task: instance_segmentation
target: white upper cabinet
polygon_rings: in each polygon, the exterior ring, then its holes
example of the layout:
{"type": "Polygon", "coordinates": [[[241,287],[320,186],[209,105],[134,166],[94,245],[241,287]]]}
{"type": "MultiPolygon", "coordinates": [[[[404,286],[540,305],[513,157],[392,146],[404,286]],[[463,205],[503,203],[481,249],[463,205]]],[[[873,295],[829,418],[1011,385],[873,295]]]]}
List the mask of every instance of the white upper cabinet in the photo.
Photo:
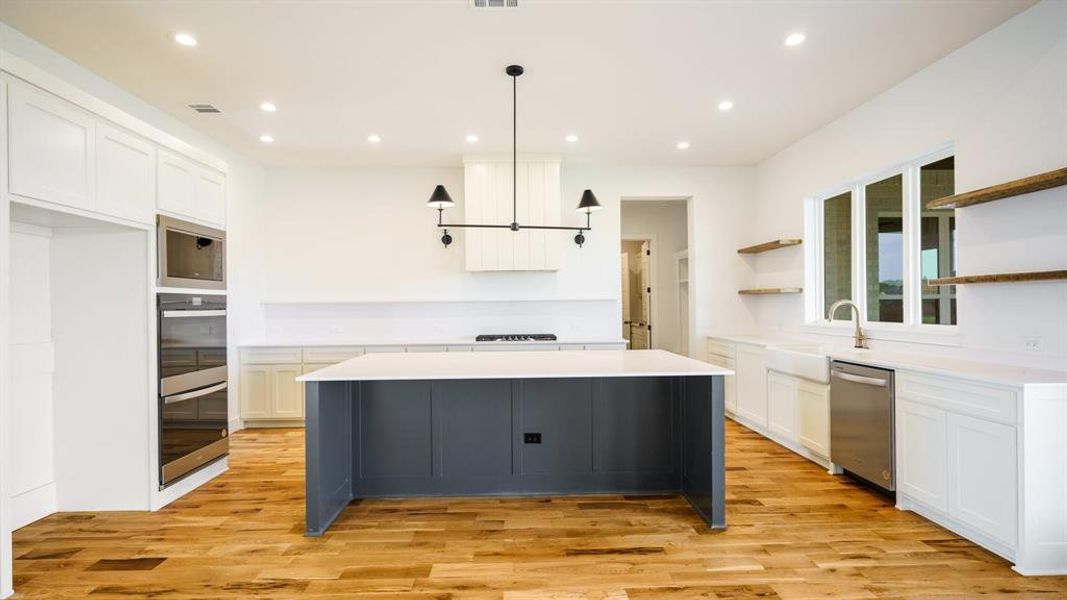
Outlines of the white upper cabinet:
{"type": "Polygon", "coordinates": [[[32,87],[12,82],[9,95],[9,162],[10,166],[9,187],[11,193],[30,198],[87,210],[95,210],[95,121],[91,115],[52,95],[32,87]]]}
{"type": "Polygon", "coordinates": [[[192,213],[195,182],[196,178],[193,163],[175,154],[161,150],[158,153],[158,166],[157,170],[158,186],[157,206],[159,210],[166,211],[181,215],[188,215],[192,213]]]}
{"type": "Polygon", "coordinates": [[[148,141],[100,122],[96,127],[97,175],[97,207],[99,212],[143,223],[153,223],[155,213],[155,147],[148,141]]]}
{"type": "Polygon", "coordinates": [[[162,149],[158,141],[151,141],[131,131],[142,131],[128,120],[108,120],[48,92],[15,79],[9,81],[8,107],[9,139],[9,193],[34,201],[41,201],[145,224],[154,224],[156,210],[221,227],[225,224],[225,174],[178,154],[162,149]],[[127,129],[113,123],[122,123],[127,129]]]}
{"type": "MultiPolygon", "coordinates": [[[[544,225],[557,226],[561,224],[561,170],[559,158],[520,158],[515,168],[515,191],[513,208],[512,161],[509,157],[465,158],[465,191],[460,210],[451,209],[452,216],[462,212],[462,221],[468,223],[509,225],[514,217],[521,225],[544,225]]],[[[561,268],[561,232],[540,230],[479,229],[473,228],[463,230],[467,271],[552,271],[561,268]]]]}
{"type": "Polygon", "coordinates": [[[218,224],[225,224],[225,179],[223,175],[214,171],[204,168],[198,167],[194,186],[193,207],[193,215],[202,220],[218,224]]]}
{"type": "Polygon", "coordinates": [[[157,205],[159,210],[180,217],[184,217],[217,225],[223,225],[225,221],[225,176],[215,171],[202,166],[184,157],[161,149],[158,153],[157,169],[158,185],[157,205]]]}

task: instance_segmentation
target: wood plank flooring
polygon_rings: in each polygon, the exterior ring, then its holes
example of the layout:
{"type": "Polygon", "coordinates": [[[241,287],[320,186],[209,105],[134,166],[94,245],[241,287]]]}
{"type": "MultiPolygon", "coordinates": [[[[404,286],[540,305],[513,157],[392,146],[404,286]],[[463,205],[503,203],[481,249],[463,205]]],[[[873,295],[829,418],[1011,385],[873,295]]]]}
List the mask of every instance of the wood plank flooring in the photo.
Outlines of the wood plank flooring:
{"type": "Polygon", "coordinates": [[[1008,563],[913,514],[898,511],[885,501],[731,422],[727,430],[727,532],[709,533],[681,498],[608,496],[376,500],[352,505],[323,539],[303,537],[303,430],[245,430],[233,435],[229,472],[158,513],[70,513],[53,515],[14,533],[17,598],[282,598],[567,600],[889,598],[1067,598],[1067,578],[1025,578],[1012,572],[1008,563]]]}

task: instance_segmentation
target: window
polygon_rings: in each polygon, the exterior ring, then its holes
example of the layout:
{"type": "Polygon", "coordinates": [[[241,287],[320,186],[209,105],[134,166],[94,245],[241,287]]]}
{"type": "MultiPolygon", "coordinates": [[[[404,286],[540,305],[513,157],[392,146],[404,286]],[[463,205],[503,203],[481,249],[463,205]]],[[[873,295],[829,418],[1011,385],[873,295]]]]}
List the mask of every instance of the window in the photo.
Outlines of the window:
{"type": "Polygon", "coordinates": [[[824,292],[823,315],[827,312],[832,304],[838,300],[851,298],[852,288],[852,265],[851,256],[852,240],[851,229],[852,225],[851,192],[847,192],[825,200],[823,207],[823,242],[824,292]]]}
{"type": "MultiPolygon", "coordinates": [[[[955,286],[932,286],[929,280],[955,275],[956,243],[954,211],[929,208],[931,201],[954,194],[954,158],[945,150],[839,188],[809,201],[807,233],[819,245],[808,253],[809,289],[815,293],[808,298],[809,322],[824,322],[829,307],[838,300],[849,299],[856,303],[866,325],[892,327],[956,325],[957,317],[955,286]]],[[[843,320],[851,319],[852,314],[842,311],[834,317],[843,320]]]]}

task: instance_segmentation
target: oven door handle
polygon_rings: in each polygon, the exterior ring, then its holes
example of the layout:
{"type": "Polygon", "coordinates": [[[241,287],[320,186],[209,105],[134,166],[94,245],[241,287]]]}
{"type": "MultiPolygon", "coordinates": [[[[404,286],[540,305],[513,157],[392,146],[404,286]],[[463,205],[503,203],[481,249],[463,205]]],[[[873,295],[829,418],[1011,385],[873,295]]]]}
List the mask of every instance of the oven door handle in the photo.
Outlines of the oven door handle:
{"type": "Polygon", "coordinates": [[[226,310],[222,309],[217,310],[166,310],[161,313],[164,318],[186,318],[226,316],[226,310]]]}
{"type": "Polygon", "coordinates": [[[228,382],[222,382],[218,384],[189,392],[163,397],[163,403],[167,405],[204,396],[227,389],[228,382]]]}

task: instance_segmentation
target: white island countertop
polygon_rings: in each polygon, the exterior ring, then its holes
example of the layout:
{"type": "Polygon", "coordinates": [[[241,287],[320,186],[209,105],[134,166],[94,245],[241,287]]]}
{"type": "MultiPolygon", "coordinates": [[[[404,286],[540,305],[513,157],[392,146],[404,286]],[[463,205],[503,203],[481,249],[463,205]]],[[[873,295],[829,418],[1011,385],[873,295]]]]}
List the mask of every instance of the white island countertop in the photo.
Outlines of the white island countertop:
{"type": "Polygon", "coordinates": [[[334,381],[481,379],[691,376],[711,376],[732,375],[734,371],[662,350],[566,351],[554,352],[532,351],[469,353],[388,353],[363,355],[298,377],[298,382],[334,381]]]}

